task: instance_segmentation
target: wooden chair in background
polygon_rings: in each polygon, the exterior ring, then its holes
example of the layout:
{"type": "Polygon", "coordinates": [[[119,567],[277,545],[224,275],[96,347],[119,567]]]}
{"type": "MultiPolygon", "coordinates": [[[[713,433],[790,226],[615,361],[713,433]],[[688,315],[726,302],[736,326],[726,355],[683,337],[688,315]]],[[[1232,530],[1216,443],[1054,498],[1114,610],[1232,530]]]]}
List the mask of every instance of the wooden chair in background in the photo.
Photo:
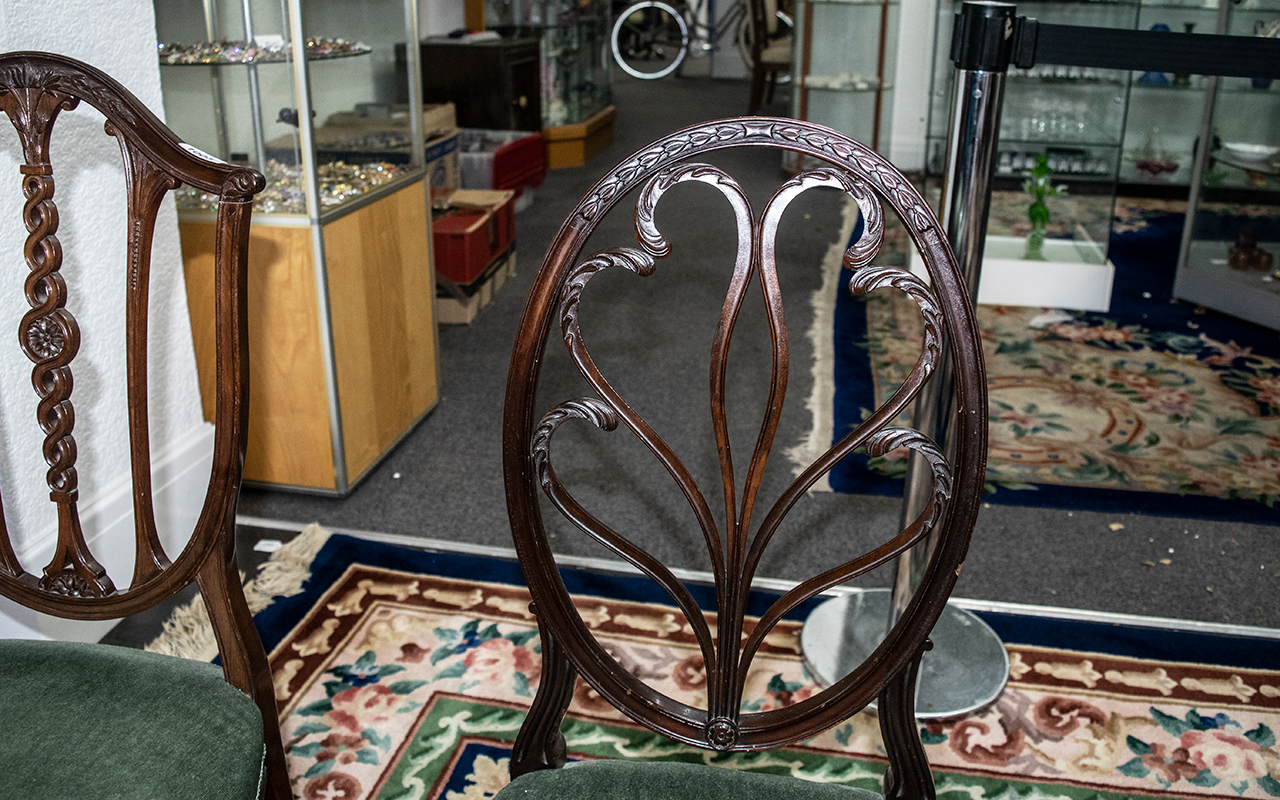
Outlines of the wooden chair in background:
{"type": "Polygon", "coordinates": [[[67,57],[40,53],[11,53],[0,56],[0,106],[17,129],[25,162],[20,168],[27,239],[26,313],[18,331],[22,351],[34,362],[32,412],[45,435],[43,451],[50,470],[43,477],[57,511],[58,535],[54,559],[38,573],[23,569],[6,527],[0,524],[0,594],[39,612],[72,619],[113,619],[151,608],[195,581],[207,606],[220,648],[222,667],[107,645],[0,639],[0,705],[7,723],[0,734],[1,794],[17,797],[290,798],[269,667],[241,588],[234,552],[234,520],[243,464],[248,408],[246,262],[252,197],[264,187],[264,178],[253,170],[215,161],[185,146],[132,94],[103,72],[67,57]],[[82,102],[100,111],[123,154],[128,209],[127,256],[114,285],[93,288],[125,297],[128,425],[136,547],[134,572],[127,585],[114,582],[89,551],[79,522],[71,363],[80,346],[81,331],[67,304],[49,150],[54,119],[82,102]],[[183,183],[218,196],[215,293],[218,378],[213,465],[199,521],[182,551],[170,560],[161,546],[152,500],[147,361],[151,245],[157,214],[165,194],[183,183]]]}
{"type": "MultiPolygon", "coordinates": [[[[543,662],[539,690],[511,757],[512,782],[498,798],[660,797],[721,798],[859,797],[870,793],[767,775],[675,762],[591,761],[562,770],[567,748],[560,727],[579,675],[603,698],[639,724],[683,743],[722,752],[760,751],[800,742],[840,723],[878,698],[880,725],[890,765],[884,793],[890,797],[932,797],[933,783],[913,714],[917,666],[963,562],[982,496],[986,445],[986,394],[981,351],[972,307],[947,239],[926,202],[901,174],[872,150],[836,132],[803,122],[755,117],[706,123],[682,130],[644,148],[606,175],[575,208],[554,241],[531,290],[514,348],[507,390],[504,429],[504,464],[508,506],[514,538],[540,630],[543,662]],[[907,293],[920,307],[927,328],[919,358],[900,390],[795,478],[770,506],[757,495],[782,410],[789,356],[775,256],[779,219],[796,196],[812,187],[834,187],[858,201],[865,230],[843,257],[847,287],[857,295],[886,287],[907,293]],[[702,181],[720,191],[738,219],[738,253],[711,345],[711,410],[725,510],[719,526],[708,498],[671,445],[634,408],[596,364],[578,325],[588,305],[583,289],[598,273],[616,268],[626,280],[660,281],[671,248],[654,221],[662,193],[685,181],[702,181]],[[859,556],[826,568],[784,593],[755,624],[744,622],[748,591],[770,539],[806,491],[839,460],[858,450],[881,456],[900,447],[925,459],[933,479],[932,496],[917,519],[859,556]],[[921,585],[878,649],[844,678],[792,705],[760,712],[743,712],[745,678],[764,639],[784,615],[823,592],[884,565],[931,534],[935,545],[921,585]],[[649,577],[668,594],[696,635],[707,675],[707,708],[689,706],[635,676],[596,639],[564,587],[547,532],[561,522],[543,518],[543,505],[553,506],[577,528],[649,577]],[[628,430],[672,479],[674,495],[687,501],[714,572],[716,609],[704,614],[683,583],[627,531],[613,530],[571,493],[552,467],[557,430],[575,422],[605,431],[628,430]],[[773,364],[763,418],[745,473],[730,455],[725,381],[733,332],[761,321],[738,319],[746,296],[759,291],[766,320],[773,364]],[[731,147],[790,149],[823,164],[786,182],[756,218],[741,187],[717,167],[697,162],[700,155],[731,147]],[[936,368],[944,346],[955,365],[959,433],[952,459],[921,433],[889,424],[910,403],[936,368]],[[884,232],[883,208],[892,208],[927,263],[932,287],[900,268],[872,266],[884,232]],[[575,370],[594,394],[548,406],[538,390],[551,336],[560,336],[575,370]],[[613,247],[580,261],[582,246],[611,208],[638,186],[634,226],[640,247],[613,247]]],[[[614,457],[618,433],[589,436],[614,457]]],[[[844,527],[852,534],[862,521],[848,518],[844,527]]]]}
{"type": "Polygon", "coordinates": [[[751,84],[748,114],[757,114],[763,101],[772,102],[779,76],[790,71],[792,57],[793,37],[791,31],[779,33],[778,0],[745,0],[748,5],[752,32],[751,41],[752,60],[751,65],[751,84]],[[758,35],[761,30],[765,35],[758,35]]]}

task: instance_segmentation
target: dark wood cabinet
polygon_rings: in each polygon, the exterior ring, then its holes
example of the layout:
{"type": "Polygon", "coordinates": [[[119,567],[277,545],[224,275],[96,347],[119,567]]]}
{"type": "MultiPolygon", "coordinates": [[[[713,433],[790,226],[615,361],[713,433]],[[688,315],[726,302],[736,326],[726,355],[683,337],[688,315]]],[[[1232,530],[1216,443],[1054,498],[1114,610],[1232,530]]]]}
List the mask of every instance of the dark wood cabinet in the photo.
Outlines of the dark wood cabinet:
{"type": "MultiPolygon", "coordinates": [[[[422,93],[424,103],[451,102],[455,104],[459,126],[466,128],[537,131],[542,129],[540,78],[540,39],[532,37],[469,41],[434,36],[421,42],[422,93]]],[[[398,60],[405,58],[402,47],[397,53],[398,60]]]]}

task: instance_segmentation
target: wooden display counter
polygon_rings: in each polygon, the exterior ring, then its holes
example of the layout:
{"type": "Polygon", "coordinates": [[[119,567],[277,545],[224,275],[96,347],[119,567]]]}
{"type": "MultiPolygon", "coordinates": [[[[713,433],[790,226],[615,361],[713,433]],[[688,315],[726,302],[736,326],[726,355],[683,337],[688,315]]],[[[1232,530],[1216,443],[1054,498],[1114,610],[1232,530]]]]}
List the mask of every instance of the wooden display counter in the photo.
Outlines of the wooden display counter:
{"type": "Polygon", "coordinates": [[[616,114],[615,106],[609,105],[583,123],[543,129],[543,135],[547,142],[547,168],[553,169],[582,166],[599,154],[613,142],[613,125],[616,114]]]}
{"type": "MultiPolygon", "coordinates": [[[[429,226],[422,176],[319,226],[325,262],[316,269],[313,229],[304,216],[254,215],[249,245],[248,280],[250,367],[250,418],[244,479],[325,493],[345,494],[438,400],[436,345],[429,226]],[[328,295],[328,326],[322,318],[317,280],[324,280],[328,295]],[[332,347],[331,367],[325,352],[332,347]]],[[[214,380],[212,282],[214,224],[202,215],[183,215],[179,221],[189,302],[205,418],[211,419],[214,380]]]]}

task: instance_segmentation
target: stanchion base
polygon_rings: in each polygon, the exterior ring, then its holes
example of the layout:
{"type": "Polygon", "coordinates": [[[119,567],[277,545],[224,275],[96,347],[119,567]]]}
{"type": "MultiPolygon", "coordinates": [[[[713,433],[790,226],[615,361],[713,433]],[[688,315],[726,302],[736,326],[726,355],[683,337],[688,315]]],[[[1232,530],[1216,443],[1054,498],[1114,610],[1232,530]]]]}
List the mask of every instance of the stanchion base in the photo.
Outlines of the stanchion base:
{"type": "MultiPolygon", "coordinates": [[[[948,603],[930,635],[933,647],[922,659],[916,694],[916,717],[923,719],[950,718],[971,712],[992,703],[1005,688],[1009,672],[1009,659],[1002,642],[989,626],[974,614],[948,603]]],[[[830,685],[864,661],[884,639],[891,606],[891,592],[887,589],[868,589],[833,598],[819,605],[806,620],[801,632],[801,649],[809,672],[821,685],[830,685]]]]}

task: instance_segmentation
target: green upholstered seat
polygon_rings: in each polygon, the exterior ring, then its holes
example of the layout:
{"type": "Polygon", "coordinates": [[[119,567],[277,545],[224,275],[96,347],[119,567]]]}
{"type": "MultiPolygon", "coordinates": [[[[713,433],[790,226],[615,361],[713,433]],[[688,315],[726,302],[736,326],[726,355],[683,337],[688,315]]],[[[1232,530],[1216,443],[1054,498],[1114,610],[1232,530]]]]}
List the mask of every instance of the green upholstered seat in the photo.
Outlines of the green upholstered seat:
{"type": "Polygon", "coordinates": [[[118,647],[64,642],[0,640],[0,705],[6,730],[0,741],[0,796],[35,800],[39,798],[137,798],[146,800],[216,798],[257,798],[262,771],[263,733],[261,714],[252,699],[227,683],[215,665],[118,647]]]}
{"type": "Polygon", "coordinates": [[[518,777],[496,795],[495,800],[598,800],[602,798],[648,800],[880,800],[880,795],[869,791],[840,785],[816,783],[784,776],[679,762],[640,762],[603,760],[574,764],[560,769],[535,771],[518,777]]]}

